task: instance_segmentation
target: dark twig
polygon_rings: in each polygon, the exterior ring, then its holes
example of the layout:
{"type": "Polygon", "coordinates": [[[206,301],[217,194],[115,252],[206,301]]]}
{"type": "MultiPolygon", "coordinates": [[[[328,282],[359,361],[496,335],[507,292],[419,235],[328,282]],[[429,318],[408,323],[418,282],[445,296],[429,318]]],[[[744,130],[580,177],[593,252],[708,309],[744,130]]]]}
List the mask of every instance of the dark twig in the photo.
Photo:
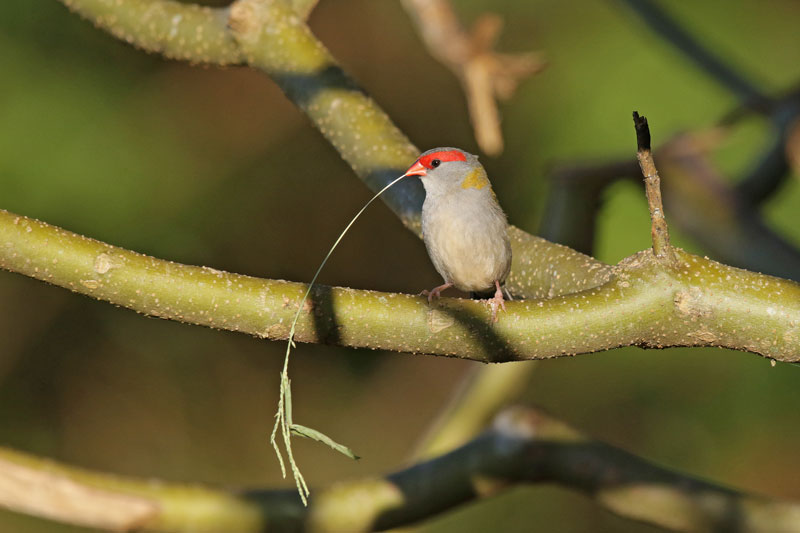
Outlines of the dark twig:
{"type": "Polygon", "coordinates": [[[637,139],[637,156],[644,179],[646,194],[651,217],[651,233],[654,253],[657,258],[674,264],[677,260],[670,245],[668,227],[664,215],[661,193],[660,180],[651,152],[651,137],[647,119],[634,110],[633,117],[637,139]]]}

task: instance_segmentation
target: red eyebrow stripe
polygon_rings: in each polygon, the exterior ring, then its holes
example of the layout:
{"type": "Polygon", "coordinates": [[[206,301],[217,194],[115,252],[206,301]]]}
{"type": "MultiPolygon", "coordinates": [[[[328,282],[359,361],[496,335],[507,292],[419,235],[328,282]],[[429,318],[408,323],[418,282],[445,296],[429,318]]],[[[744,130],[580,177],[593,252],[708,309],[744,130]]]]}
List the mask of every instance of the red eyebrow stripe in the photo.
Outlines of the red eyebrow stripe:
{"type": "Polygon", "coordinates": [[[429,154],[419,158],[419,162],[427,168],[430,169],[432,168],[430,164],[432,160],[437,159],[443,162],[452,161],[466,161],[466,157],[461,151],[455,150],[451,150],[449,151],[442,151],[429,154]]]}

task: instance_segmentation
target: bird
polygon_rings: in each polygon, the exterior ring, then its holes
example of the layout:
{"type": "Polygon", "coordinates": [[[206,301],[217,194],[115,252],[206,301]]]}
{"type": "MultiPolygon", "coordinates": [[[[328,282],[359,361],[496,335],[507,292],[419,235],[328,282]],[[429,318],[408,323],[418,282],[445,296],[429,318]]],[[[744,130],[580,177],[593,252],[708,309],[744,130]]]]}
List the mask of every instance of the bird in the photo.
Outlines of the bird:
{"type": "Polygon", "coordinates": [[[476,156],[454,147],[440,147],[426,151],[409,167],[404,176],[416,176],[420,178],[425,190],[425,198],[422,208],[422,233],[427,252],[437,272],[442,276],[445,283],[422,293],[427,295],[429,303],[446,289],[452,287],[481,296],[494,295],[487,300],[492,308],[492,321],[497,322],[498,307],[506,310],[502,288],[511,268],[512,252],[507,230],[507,219],[493,191],[486,172],[476,156]]]}

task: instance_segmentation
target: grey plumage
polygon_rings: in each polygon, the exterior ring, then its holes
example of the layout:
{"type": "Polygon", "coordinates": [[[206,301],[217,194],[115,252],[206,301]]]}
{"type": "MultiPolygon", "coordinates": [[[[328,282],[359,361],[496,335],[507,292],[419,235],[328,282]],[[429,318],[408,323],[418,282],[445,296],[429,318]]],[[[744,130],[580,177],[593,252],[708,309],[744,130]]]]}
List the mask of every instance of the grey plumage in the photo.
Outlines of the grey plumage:
{"type": "Polygon", "coordinates": [[[426,161],[425,157],[434,154],[450,154],[451,158],[463,154],[464,160],[444,160],[434,168],[426,168],[421,178],[426,194],[422,210],[422,222],[423,238],[430,257],[436,269],[448,283],[463,291],[484,292],[496,289],[495,281],[502,285],[511,269],[511,248],[508,237],[506,216],[499,205],[483,168],[476,156],[455,148],[436,148],[421,155],[419,161],[426,161]]]}

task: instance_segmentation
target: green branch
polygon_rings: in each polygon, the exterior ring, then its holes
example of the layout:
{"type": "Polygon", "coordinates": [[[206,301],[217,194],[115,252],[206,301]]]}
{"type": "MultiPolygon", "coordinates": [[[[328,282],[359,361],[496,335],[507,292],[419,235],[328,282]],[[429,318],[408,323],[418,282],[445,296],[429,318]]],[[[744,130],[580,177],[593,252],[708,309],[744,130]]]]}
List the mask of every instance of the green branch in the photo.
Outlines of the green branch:
{"type": "MultiPolygon", "coordinates": [[[[719,346],[752,352],[782,361],[800,361],[800,284],[738,269],[675,250],[680,266],[676,270],[660,263],[649,250],[634,255],[614,267],[615,277],[599,287],[550,299],[508,302],[505,317],[492,327],[488,308],[480,301],[444,298],[431,308],[424,297],[340,288],[319,287],[313,290],[308,308],[298,321],[296,339],[303,342],[335,343],[346,346],[451,356],[487,362],[544,358],[598,351],[633,344],[660,348],[672,346],[719,346]]],[[[286,339],[292,319],[307,285],[255,278],[156,259],[96,241],[38,221],[0,210],[0,268],[20,273],[149,315],[276,339],[286,339]]]]}
{"type": "Polygon", "coordinates": [[[493,428],[466,445],[450,453],[390,475],[340,483],[315,490],[308,507],[303,507],[293,492],[261,490],[229,491],[196,485],[184,485],[108,475],[75,468],[0,447],[0,506],[68,523],[112,530],[144,529],[161,532],[196,532],[226,531],[232,533],[301,530],[353,532],[383,530],[417,522],[471,501],[494,496],[512,485],[550,482],[581,493],[620,516],[679,531],[800,531],[800,505],[748,495],[660,467],[607,444],[590,439],[569,426],[536,410],[513,408],[498,415],[493,428]]]}

